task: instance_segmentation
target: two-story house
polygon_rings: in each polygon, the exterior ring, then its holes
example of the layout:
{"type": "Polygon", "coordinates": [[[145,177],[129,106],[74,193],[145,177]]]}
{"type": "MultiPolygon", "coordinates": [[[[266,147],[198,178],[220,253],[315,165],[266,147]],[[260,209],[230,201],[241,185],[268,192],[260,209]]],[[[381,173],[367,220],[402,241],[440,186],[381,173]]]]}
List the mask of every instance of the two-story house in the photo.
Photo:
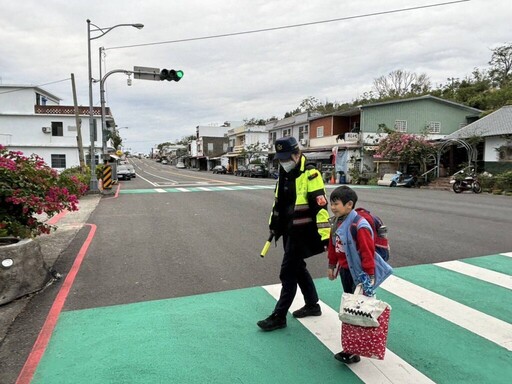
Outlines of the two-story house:
{"type": "Polygon", "coordinates": [[[258,159],[265,163],[267,159],[268,149],[267,140],[268,142],[268,134],[267,127],[263,125],[247,125],[246,124],[229,129],[226,134],[228,141],[228,151],[225,156],[228,158],[228,164],[227,168],[231,171],[236,171],[238,166],[247,164],[252,161],[258,159]]]}
{"type": "Polygon", "coordinates": [[[228,139],[224,136],[231,123],[227,122],[221,125],[196,126],[196,135],[195,139],[189,142],[188,157],[185,162],[186,166],[189,167],[201,170],[208,170],[214,167],[217,159],[228,150],[228,139]]]}
{"type": "MultiPolygon", "coordinates": [[[[481,111],[464,105],[429,95],[419,97],[362,105],[347,111],[338,112],[310,119],[310,146],[318,148],[331,148],[336,155],[336,171],[343,171],[346,175],[351,167],[357,167],[362,171],[366,169],[375,170],[372,151],[377,143],[386,135],[383,131],[383,127],[394,129],[400,132],[419,135],[426,134],[430,140],[439,140],[478,119],[481,111]]],[[[380,172],[390,172],[384,165],[380,172]]]]}
{"type": "MultiPolygon", "coordinates": [[[[27,155],[34,153],[41,157],[50,167],[60,170],[80,165],[78,138],[80,133],[85,163],[90,165],[90,155],[91,137],[89,127],[89,107],[78,107],[78,117],[81,122],[80,129],[78,129],[74,106],[61,106],[59,97],[39,87],[33,86],[18,86],[0,85],[0,143],[10,150],[20,151],[27,155]]],[[[96,164],[100,162],[102,147],[101,108],[94,107],[94,121],[93,142],[96,164]]],[[[114,121],[108,108],[106,108],[107,127],[114,127],[114,121]]]]}

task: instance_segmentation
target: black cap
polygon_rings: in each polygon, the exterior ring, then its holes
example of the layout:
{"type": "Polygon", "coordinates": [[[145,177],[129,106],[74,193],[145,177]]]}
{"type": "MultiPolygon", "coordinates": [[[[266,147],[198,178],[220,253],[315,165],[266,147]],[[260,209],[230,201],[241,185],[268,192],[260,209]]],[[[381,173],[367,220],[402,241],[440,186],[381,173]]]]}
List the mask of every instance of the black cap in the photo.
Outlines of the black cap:
{"type": "Polygon", "coordinates": [[[291,153],[298,153],[299,149],[298,143],[295,138],[291,136],[280,138],[276,140],[275,145],[276,150],[276,154],[275,158],[279,160],[286,160],[291,158],[291,153]]]}

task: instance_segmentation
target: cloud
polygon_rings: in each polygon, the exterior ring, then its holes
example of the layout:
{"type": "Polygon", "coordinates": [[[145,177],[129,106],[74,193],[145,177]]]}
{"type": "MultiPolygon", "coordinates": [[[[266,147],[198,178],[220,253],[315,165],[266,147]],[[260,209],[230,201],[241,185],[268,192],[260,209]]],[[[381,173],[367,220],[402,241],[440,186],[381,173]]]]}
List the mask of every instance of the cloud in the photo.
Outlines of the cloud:
{"type": "MultiPolygon", "coordinates": [[[[197,125],[249,118],[282,117],[285,112],[295,109],[305,97],[313,96],[322,101],[349,102],[371,89],[373,79],[399,68],[429,75],[433,84],[445,82],[448,77],[466,77],[476,67],[485,68],[492,54],[489,49],[509,42],[511,8],[508,0],[475,0],[439,7],[259,33],[212,39],[120,49],[108,49],[114,47],[255,30],[433,4],[424,0],[350,1],[319,0],[314,2],[248,0],[188,1],[184,2],[97,0],[83,2],[26,0],[22,2],[5,2],[0,13],[0,76],[3,84],[43,84],[66,78],[75,73],[79,104],[88,105],[87,64],[87,17],[100,28],[125,23],[144,23],[144,29],[120,27],[91,42],[92,50],[93,77],[98,77],[98,47],[107,47],[104,73],[116,69],[131,69],[136,66],[183,69],[186,75],[179,83],[136,80],[128,88],[124,74],[112,74],[106,82],[107,101],[119,126],[129,126],[121,134],[133,151],[147,151],[155,144],[180,138],[194,133],[197,125]]],[[[43,87],[62,98],[64,104],[72,104],[71,85],[66,81],[43,87]]],[[[94,85],[95,105],[99,105],[99,87],[94,85]]]]}

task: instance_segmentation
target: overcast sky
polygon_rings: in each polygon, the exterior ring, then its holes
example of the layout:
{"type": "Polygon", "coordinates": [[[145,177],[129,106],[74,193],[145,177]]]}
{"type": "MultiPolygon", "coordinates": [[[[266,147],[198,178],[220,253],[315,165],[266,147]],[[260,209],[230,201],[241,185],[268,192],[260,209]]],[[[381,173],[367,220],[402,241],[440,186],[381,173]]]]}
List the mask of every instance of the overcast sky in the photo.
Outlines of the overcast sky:
{"type": "MultiPolygon", "coordinates": [[[[322,101],[349,102],[372,88],[373,79],[397,69],[427,74],[434,85],[446,82],[449,77],[465,78],[476,68],[487,68],[492,48],[512,42],[512,3],[508,0],[474,0],[420,9],[236,36],[126,48],[115,47],[204,37],[343,18],[443,3],[443,0],[344,0],[293,1],[289,0],[214,0],[160,1],[156,0],[18,1],[0,0],[0,80],[2,84],[40,85],[69,78],[71,73],[75,73],[79,105],[88,105],[87,59],[87,19],[101,28],[128,23],[143,23],[145,28],[120,27],[92,42],[93,77],[97,77],[99,70],[98,48],[106,47],[104,72],[116,69],[132,70],[134,66],[182,69],[186,76],[179,82],[133,80],[130,88],[125,74],[112,74],[106,82],[107,102],[119,127],[129,127],[120,131],[125,146],[135,151],[147,152],[158,143],[176,140],[195,133],[195,126],[254,118],[283,117],[284,113],[295,109],[305,97],[313,96],[322,101]]],[[[72,105],[71,82],[67,81],[41,86],[62,99],[61,105],[72,105]]],[[[99,85],[94,85],[94,104],[99,106],[99,85]]]]}

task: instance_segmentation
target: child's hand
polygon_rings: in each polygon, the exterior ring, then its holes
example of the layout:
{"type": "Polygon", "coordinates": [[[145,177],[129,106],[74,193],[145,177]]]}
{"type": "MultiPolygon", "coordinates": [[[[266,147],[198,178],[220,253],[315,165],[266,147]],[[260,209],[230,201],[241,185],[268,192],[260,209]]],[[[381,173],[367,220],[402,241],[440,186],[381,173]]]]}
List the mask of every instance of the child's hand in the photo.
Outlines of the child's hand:
{"type": "Polygon", "coordinates": [[[329,279],[329,280],[333,280],[336,279],[336,275],[335,274],[334,269],[330,269],[329,267],[327,274],[327,275],[329,279]]]}

